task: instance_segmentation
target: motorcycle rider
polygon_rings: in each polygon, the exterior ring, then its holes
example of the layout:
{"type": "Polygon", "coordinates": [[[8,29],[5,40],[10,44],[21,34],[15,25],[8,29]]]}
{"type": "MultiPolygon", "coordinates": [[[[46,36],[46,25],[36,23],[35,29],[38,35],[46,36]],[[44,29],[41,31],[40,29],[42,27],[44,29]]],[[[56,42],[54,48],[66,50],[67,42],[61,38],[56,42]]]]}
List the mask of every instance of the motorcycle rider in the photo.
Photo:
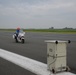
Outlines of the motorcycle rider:
{"type": "Polygon", "coordinates": [[[25,42],[24,35],[25,37],[25,32],[20,28],[18,27],[13,35],[13,40],[14,38],[17,43],[20,42],[24,43],[25,42]]]}
{"type": "Polygon", "coordinates": [[[16,33],[17,37],[18,37],[20,30],[19,26],[16,31],[16,33]]]}

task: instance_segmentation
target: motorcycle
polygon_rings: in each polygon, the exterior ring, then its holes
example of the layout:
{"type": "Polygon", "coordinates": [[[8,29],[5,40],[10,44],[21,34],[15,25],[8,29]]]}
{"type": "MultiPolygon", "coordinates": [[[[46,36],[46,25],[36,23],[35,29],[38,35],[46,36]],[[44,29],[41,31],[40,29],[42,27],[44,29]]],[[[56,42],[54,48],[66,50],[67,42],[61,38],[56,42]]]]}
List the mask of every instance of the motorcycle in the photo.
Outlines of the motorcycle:
{"type": "Polygon", "coordinates": [[[13,39],[15,39],[15,42],[18,43],[19,42],[24,43],[25,41],[25,37],[24,39],[25,33],[23,30],[20,30],[19,34],[15,33],[13,35],[13,39]]]}

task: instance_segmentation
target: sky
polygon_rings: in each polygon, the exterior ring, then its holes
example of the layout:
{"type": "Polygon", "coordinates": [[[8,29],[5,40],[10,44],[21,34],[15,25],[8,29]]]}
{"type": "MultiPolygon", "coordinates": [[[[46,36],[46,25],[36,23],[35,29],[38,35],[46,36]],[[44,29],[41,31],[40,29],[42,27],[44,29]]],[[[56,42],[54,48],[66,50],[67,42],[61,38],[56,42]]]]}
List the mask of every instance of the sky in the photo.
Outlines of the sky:
{"type": "Polygon", "coordinates": [[[15,28],[20,27],[26,29],[35,28],[40,29],[40,28],[42,29],[54,27],[55,28],[63,28],[67,27],[72,28],[76,28],[76,0],[0,0],[0,28],[15,28]]]}

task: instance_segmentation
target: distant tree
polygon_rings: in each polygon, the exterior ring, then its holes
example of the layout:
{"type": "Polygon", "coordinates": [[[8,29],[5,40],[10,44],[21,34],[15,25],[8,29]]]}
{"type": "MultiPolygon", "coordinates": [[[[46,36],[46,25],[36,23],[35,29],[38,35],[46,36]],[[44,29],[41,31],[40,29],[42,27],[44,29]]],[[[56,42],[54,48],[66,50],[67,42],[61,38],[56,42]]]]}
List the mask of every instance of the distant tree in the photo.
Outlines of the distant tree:
{"type": "Polygon", "coordinates": [[[48,28],[50,29],[54,29],[54,27],[50,27],[52,28],[48,28]]]}
{"type": "Polygon", "coordinates": [[[74,29],[72,28],[64,27],[66,28],[62,28],[65,29],[74,29]]]}

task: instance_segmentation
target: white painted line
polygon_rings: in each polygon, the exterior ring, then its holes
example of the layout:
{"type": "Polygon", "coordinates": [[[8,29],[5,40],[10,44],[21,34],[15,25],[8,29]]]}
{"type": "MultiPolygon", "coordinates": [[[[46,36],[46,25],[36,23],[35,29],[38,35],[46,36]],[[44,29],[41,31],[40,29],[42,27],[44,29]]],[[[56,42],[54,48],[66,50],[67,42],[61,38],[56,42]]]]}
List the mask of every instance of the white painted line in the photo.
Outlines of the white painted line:
{"type": "MultiPolygon", "coordinates": [[[[9,61],[24,68],[25,69],[26,69],[38,75],[55,75],[53,74],[49,71],[47,69],[47,64],[45,64],[41,62],[35,60],[22,56],[15,53],[10,52],[2,49],[0,49],[0,57],[9,61]]],[[[75,74],[68,72],[65,72],[56,74],[57,75],[75,75],[75,74]]]]}

